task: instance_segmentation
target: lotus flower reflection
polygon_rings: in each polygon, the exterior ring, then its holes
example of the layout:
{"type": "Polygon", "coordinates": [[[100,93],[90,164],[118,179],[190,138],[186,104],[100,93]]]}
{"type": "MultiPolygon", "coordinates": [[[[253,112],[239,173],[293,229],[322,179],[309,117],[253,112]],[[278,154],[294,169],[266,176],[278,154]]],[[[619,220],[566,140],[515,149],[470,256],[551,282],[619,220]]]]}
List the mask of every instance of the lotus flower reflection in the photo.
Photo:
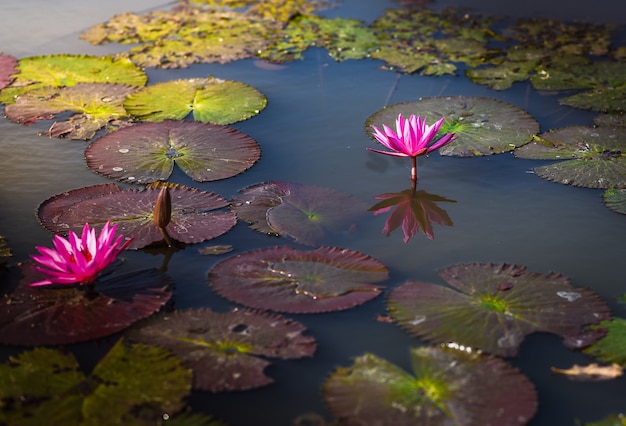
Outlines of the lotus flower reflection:
{"type": "Polygon", "coordinates": [[[369,211],[373,211],[375,215],[386,213],[394,208],[386,222],[382,232],[388,237],[392,231],[401,226],[404,234],[404,243],[407,243],[419,230],[429,239],[434,239],[432,222],[442,225],[449,226],[453,226],[453,222],[445,210],[438,206],[437,203],[442,202],[457,202],[454,200],[448,199],[438,195],[429,193],[423,190],[417,191],[414,185],[412,188],[396,193],[388,193],[375,196],[374,199],[382,200],[370,208],[369,211]]]}
{"type": "Polygon", "coordinates": [[[417,157],[425,155],[438,149],[453,141],[456,137],[455,133],[451,133],[447,134],[432,144],[434,138],[444,121],[444,116],[431,126],[428,126],[425,118],[412,114],[408,119],[404,119],[400,113],[396,121],[396,132],[384,124],[382,132],[377,126],[372,126],[374,130],[373,136],[384,146],[392,151],[386,151],[369,148],[366,149],[386,155],[401,157],[410,157],[412,160],[412,166],[411,177],[412,181],[417,181],[417,157]]]}
{"type": "Polygon", "coordinates": [[[117,225],[112,225],[107,221],[97,238],[95,228],[90,228],[86,222],[81,237],[70,231],[67,239],[57,235],[53,240],[54,248],[42,247],[35,247],[41,253],[30,257],[40,264],[34,268],[47,275],[47,279],[31,283],[30,286],[42,286],[56,284],[92,284],[99,274],[116,259],[119,254],[129,245],[132,239],[125,240],[122,235],[116,237],[115,233],[117,225]]]}

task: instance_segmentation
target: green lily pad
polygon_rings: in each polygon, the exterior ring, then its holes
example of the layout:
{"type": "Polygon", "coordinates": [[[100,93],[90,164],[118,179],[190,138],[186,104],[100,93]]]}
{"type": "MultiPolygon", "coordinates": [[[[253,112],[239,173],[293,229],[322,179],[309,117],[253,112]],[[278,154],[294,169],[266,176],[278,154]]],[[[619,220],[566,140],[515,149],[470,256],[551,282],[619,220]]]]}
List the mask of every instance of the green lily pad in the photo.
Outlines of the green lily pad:
{"type": "Polygon", "coordinates": [[[305,327],[298,322],[273,314],[241,309],[235,309],[225,313],[218,313],[205,308],[191,310],[179,311],[166,315],[130,332],[129,338],[145,343],[165,348],[178,355],[188,367],[194,371],[194,388],[215,392],[250,389],[268,385],[274,381],[262,372],[270,363],[262,357],[293,359],[312,356],[316,348],[315,340],[311,337],[303,335],[305,327]]]}
{"type": "Polygon", "coordinates": [[[12,56],[6,55],[2,55],[0,51],[0,90],[9,85],[14,79],[14,74],[18,73],[17,66],[18,62],[16,58],[12,56]]]}
{"type": "Polygon", "coordinates": [[[138,344],[130,346],[121,339],[96,366],[90,374],[85,375],[74,357],[55,349],[37,348],[10,358],[9,362],[0,365],[0,398],[3,402],[3,408],[0,412],[0,421],[4,424],[37,425],[48,424],[113,424],[154,425],[183,408],[186,404],[185,400],[191,389],[191,372],[183,367],[180,360],[164,349],[138,344]]]}
{"type": "Polygon", "coordinates": [[[598,126],[608,126],[606,127],[615,126],[619,126],[623,127],[626,126],[626,113],[601,113],[594,117],[593,120],[594,124],[598,126]]]}
{"type": "Polygon", "coordinates": [[[603,201],[607,207],[617,212],[622,214],[626,214],[626,189],[607,189],[603,194],[603,201]]]}
{"type": "Polygon", "coordinates": [[[597,422],[593,422],[589,423],[589,422],[584,423],[584,426],[626,426],[626,413],[621,413],[619,414],[612,414],[605,418],[597,422]]]}
{"type": "Polygon", "coordinates": [[[186,4],[168,11],[154,11],[144,14],[127,13],[115,16],[105,23],[94,26],[81,34],[81,38],[95,44],[101,44],[106,42],[137,43],[138,45],[130,49],[129,54],[132,61],[144,67],[176,68],[189,66],[190,64],[209,62],[224,63],[252,57],[265,46],[282,25],[281,21],[261,18],[255,15],[215,8],[205,8],[186,4]]]}
{"type": "Polygon", "coordinates": [[[555,69],[545,68],[530,80],[537,90],[556,90],[589,89],[589,91],[570,96],[559,100],[560,104],[578,108],[609,112],[626,112],[626,63],[603,61],[595,61],[591,63],[564,68],[560,65],[555,69]]]}
{"type": "Polygon", "coordinates": [[[128,59],[114,59],[110,57],[99,57],[83,55],[74,55],[63,54],[59,55],[52,55],[20,58],[18,66],[19,73],[15,75],[15,80],[0,92],[0,102],[8,104],[13,103],[16,97],[29,91],[46,87],[53,87],[72,86],[78,83],[112,83],[137,87],[142,86],[146,83],[147,77],[144,72],[128,59]]]}
{"type": "Polygon", "coordinates": [[[626,334],[626,319],[615,317],[610,320],[601,321],[598,325],[589,326],[590,329],[601,330],[606,330],[606,334],[591,345],[583,349],[584,353],[606,363],[616,363],[623,367],[626,367],[626,341],[624,337],[626,334]]]}
{"type": "Polygon", "coordinates": [[[520,148],[515,151],[515,156],[519,158],[554,160],[565,160],[542,166],[533,169],[536,174],[544,179],[569,185],[592,188],[626,188],[626,128],[618,127],[600,127],[572,126],[550,131],[542,134],[531,143],[520,148]]]}
{"type": "Polygon", "coordinates": [[[285,22],[289,21],[291,17],[298,15],[307,15],[317,10],[330,7],[334,4],[333,0],[267,0],[260,2],[257,0],[190,0],[191,3],[196,4],[235,8],[245,8],[247,14],[285,22]]]}
{"type": "MultiPolygon", "coordinates": [[[[43,226],[52,232],[64,234],[71,230],[79,233],[86,222],[98,229],[108,221],[117,225],[118,232],[128,238],[134,238],[128,248],[137,249],[163,241],[164,237],[160,229],[153,222],[153,210],[160,188],[154,187],[143,190],[130,189],[122,190],[114,184],[107,184],[80,188],[56,195],[43,202],[38,209],[38,216],[43,226]]],[[[215,238],[225,233],[235,226],[237,220],[234,213],[226,211],[213,211],[227,206],[228,202],[219,195],[183,186],[173,186],[169,188],[171,199],[171,220],[165,229],[171,239],[187,244],[197,243],[215,238]]]]}
{"type": "Polygon", "coordinates": [[[496,425],[503,426],[526,425],[537,412],[537,394],[531,382],[514,368],[499,358],[473,353],[438,347],[411,348],[412,374],[370,353],[356,358],[352,366],[338,368],[323,384],[324,400],[333,414],[342,424],[411,426],[416,425],[496,425]]]}
{"type": "Polygon", "coordinates": [[[33,90],[17,97],[14,103],[6,106],[5,111],[6,117],[12,121],[21,124],[29,125],[40,120],[49,120],[64,112],[76,112],[69,119],[62,121],[56,121],[42,134],[52,137],[62,137],[86,140],[93,138],[98,130],[105,127],[112,129],[127,125],[128,115],[123,106],[124,99],[137,88],[126,85],[103,83],[78,83],[72,86],[62,87],[47,87],[33,90]]]}
{"type": "Polygon", "coordinates": [[[85,154],[89,168],[108,177],[132,183],[147,183],[168,179],[172,172],[175,164],[192,179],[202,182],[224,179],[234,176],[250,168],[260,157],[260,148],[257,142],[249,136],[235,129],[215,124],[190,121],[181,121],[168,120],[158,123],[140,123],[106,135],[98,139],[87,148],[85,154]]]}
{"type": "Polygon", "coordinates": [[[93,288],[85,286],[71,286],[43,288],[32,287],[28,284],[44,279],[45,275],[35,270],[31,261],[21,265],[22,279],[17,288],[0,299],[0,342],[9,345],[60,345],[91,340],[111,335],[127,328],[137,321],[155,313],[170,299],[173,282],[167,275],[156,269],[152,269],[111,276],[97,279],[93,288]]]}
{"type": "Polygon", "coordinates": [[[515,356],[525,336],[535,332],[548,332],[562,336],[568,346],[581,347],[589,344],[591,338],[598,338],[597,334],[582,332],[583,325],[596,323],[610,316],[609,308],[599,296],[589,289],[572,287],[567,277],[556,273],[542,274],[528,271],[523,266],[503,264],[474,264],[450,266],[437,272],[453,289],[438,285],[415,281],[409,281],[393,289],[388,298],[388,308],[393,319],[410,334],[434,343],[454,342],[459,345],[473,347],[492,354],[510,357],[515,356]]]}
{"type": "Polygon", "coordinates": [[[388,269],[375,259],[355,251],[337,248],[322,247],[312,251],[300,251],[285,247],[274,247],[268,249],[256,250],[232,256],[218,263],[210,270],[208,278],[210,286],[224,298],[249,307],[292,313],[316,313],[343,310],[362,304],[378,296],[382,290],[382,286],[371,284],[386,280],[388,276],[388,269]]]}
{"type": "Polygon", "coordinates": [[[475,69],[468,69],[464,72],[468,79],[477,84],[484,84],[495,90],[505,90],[510,88],[514,83],[527,80],[540,62],[541,56],[546,53],[542,50],[517,48],[513,46],[500,61],[495,63],[491,63],[487,66],[475,69]]]}
{"type": "Polygon", "coordinates": [[[531,141],[533,137],[539,130],[539,125],[535,119],[523,110],[511,104],[491,98],[458,96],[460,97],[441,97],[425,98],[418,102],[410,102],[397,104],[383,109],[375,113],[366,120],[366,127],[369,135],[371,126],[382,128],[383,124],[395,129],[395,122],[400,112],[405,118],[413,114],[425,117],[428,123],[433,123],[442,117],[446,118],[439,131],[442,134],[455,132],[457,136],[456,140],[439,149],[440,155],[467,157],[496,154],[510,151],[531,141]]]}
{"type": "Polygon", "coordinates": [[[322,244],[329,234],[348,231],[359,217],[363,214],[367,207],[363,201],[351,195],[330,188],[283,182],[267,182],[248,187],[240,191],[241,195],[234,198],[231,202],[231,208],[237,214],[238,218],[249,223],[251,228],[264,233],[288,237],[303,245],[316,246],[322,244]]]}
{"type": "Polygon", "coordinates": [[[267,106],[267,98],[256,89],[241,82],[208,77],[209,78],[167,81],[146,87],[128,97],[124,105],[128,112],[142,121],[161,122],[167,119],[182,120],[192,112],[194,120],[224,125],[233,123],[247,119],[257,114],[267,106]]]}

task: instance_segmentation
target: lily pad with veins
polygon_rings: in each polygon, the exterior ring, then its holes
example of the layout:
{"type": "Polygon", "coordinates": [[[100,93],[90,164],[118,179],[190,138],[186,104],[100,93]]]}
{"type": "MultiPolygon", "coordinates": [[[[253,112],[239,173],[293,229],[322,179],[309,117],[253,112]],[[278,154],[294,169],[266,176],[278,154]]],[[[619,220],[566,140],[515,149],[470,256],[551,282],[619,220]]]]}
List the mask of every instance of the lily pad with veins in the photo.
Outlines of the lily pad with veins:
{"type": "Polygon", "coordinates": [[[393,319],[410,334],[434,343],[454,342],[460,345],[472,347],[496,355],[510,357],[515,356],[525,336],[535,332],[546,332],[560,335],[568,346],[578,348],[586,346],[599,337],[597,333],[583,331],[583,326],[596,323],[609,317],[610,313],[608,306],[598,295],[589,289],[573,287],[567,277],[557,273],[542,274],[528,271],[523,266],[504,264],[476,264],[454,265],[437,272],[452,288],[416,281],[409,281],[393,289],[388,298],[388,308],[393,319]]]}
{"type": "Polygon", "coordinates": [[[315,338],[304,335],[305,327],[296,321],[274,314],[243,309],[235,309],[225,313],[218,313],[206,308],[201,308],[174,312],[160,317],[145,325],[130,332],[128,337],[134,340],[168,349],[183,359],[185,365],[194,370],[194,388],[215,392],[251,389],[271,384],[274,380],[264,374],[264,369],[270,364],[264,357],[287,359],[294,359],[312,356],[316,348],[315,338]]]}
{"type": "Polygon", "coordinates": [[[127,85],[100,83],[78,83],[72,86],[58,88],[54,87],[46,87],[31,91],[17,97],[14,103],[6,106],[5,111],[6,117],[12,121],[21,124],[29,125],[40,120],[50,120],[64,112],[76,112],[68,120],[56,121],[43,134],[53,137],[62,137],[87,140],[93,138],[97,131],[105,127],[118,127],[128,125],[128,114],[123,106],[124,99],[137,89],[127,85]]]}
{"type": "Polygon", "coordinates": [[[181,365],[181,360],[165,350],[141,344],[130,345],[121,338],[88,374],[84,373],[75,357],[57,349],[39,348],[23,352],[0,365],[0,398],[3,402],[3,408],[0,412],[0,423],[14,425],[65,424],[69,425],[88,424],[122,424],[144,426],[162,424],[164,416],[171,416],[186,405],[185,399],[191,391],[192,373],[181,365]]]}
{"type": "Polygon", "coordinates": [[[624,337],[626,334],[626,319],[615,317],[610,320],[605,320],[596,325],[589,326],[591,329],[607,331],[604,336],[583,350],[584,353],[597,359],[605,363],[617,363],[622,367],[626,367],[626,341],[624,337]]]}
{"type": "Polygon", "coordinates": [[[603,201],[607,207],[617,212],[622,214],[626,214],[626,188],[624,189],[609,189],[604,192],[602,197],[603,201]]]}
{"type": "MultiPolygon", "coordinates": [[[[71,230],[79,233],[86,222],[98,229],[108,221],[117,224],[117,232],[128,238],[134,238],[128,248],[137,249],[163,241],[163,236],[160,230],[153,222],[153,208],[160,190],[157,186],[141,190],[132,189],[122,190],[114,184],[105,184],[75,189],[52,197],[42,203],[38,210],[38,216],[43,226],[52,232],[64,234],[71,230]]],[[[172,203],[171,222],[165,227],[171,239],[187,244],[197,243],[211,239],[226,233],[235,225],[237,220],[234,213],[226,211],[214,211],[228,205],[227,201],[216,194],[173,184],[169,189],[172,203]]]]}
{"type": "Polygon", "coordinates": [[[256,250],[232,256],[216,264],[209,272],[208,280],[211,287],[224,298],[249,307],[292,313],[316,313],[343,310],[362,304],[378,296],[382,291],[382,286],[373,284],[384,281],[388,278],[388,269],[377,260],[356,251],[337,248],[322,247],[312,251],[301,251],[286,247],[274,247],[269,249],[256,250]]]}
{"type": "Polygon", "coordinates": [[[230,80],[225,80],[213,77],[168,81],[148,86],[128,97],[124,105],[127,111],[142,121],[159,122],[169,119],[181,120],[192,114],[194,120],[198,121],[224,125],[244,120],[260,113],[267,105],[267,98],[255,88],[244,83],[230,80]]]}
{"type": "Polygon", "coordinates": [[[551,160],[564,160],[544,166],[537,167],[532,170],[542,178],[547,180],[575,186],[594,188],[626,188],[626,128],[620,127],[607,127],[571,126],[542,133],[535,141],[516,150],[514,155],[519,158],[551,160]]]}
{"type": "Polygon", "coordinates": [[[16,58],[12,56],[6,55],[2,55],[0,51],[0,90],[10,84],[14,79],[14,74],[18,73],[17,66],[18,62],[16,58]]]}
{"type": "Polygon", "coordinates": [[[367,205],[361,200],[349,194],[344,193],[331,188],[284,182],[266,182],[248,187],[240,191],[240,195],[231,200],[231,208],[237,214],[238,218],[249,223],[251,228],[261,232],[288,237],[303,245],[316,246],[322,244],[327,237],[333,233],[349,231],[358,219],[367,209],[367,205]]]}
{"type": "Polygon", "coordinates": [[[372,125],[382,128],[383,123],[395,130],[395,123],[399,113],[406,117],[414,114],[426,118],[428,124],[433,124],[442,117],[446,118],[439,131],[440,135],[455,132],[457,136],[456,140],[439,149],[440,155],[465,157],[497,154],[510,151],[531,141],[539,130],[539,124],[532,116],[525,111],[509,103],[490,98],[456,96],[458,97],[439,97],[425,98],[418,102],[410,102],[397,104],[383,109],[375,113],[366,120],[366,131],[371,135],[372,125]]]}
{"type": "Polygon", "coordinates": [[[82,286],[29,287],[30,283],[43,279],[44,275],[33,268],[32,262],[26,262],[21,266],[23,277],[16,288],[2,297],[0,313],[0,342],[9,345],[60,345],[96,339],[113,334],[127,328],[135,322],[158,311],[171,297],[170,289],[174,282],[167,275],[155,269],[146,270],[100,278],[95,283],[92,289],[82,286]]]}
{"type": "Polygon", "coordinates": [[[338,368],[323,384],[324,400],[332,413],[342,424],[359,425],[387,425],[402,426],[425,425],[495,425],[502,426],[525,425],[532,419],[538,409],[537,395],[533,384],[517,370],[499,358],[440,347],[420,347],[411,349],[412,374],[393,364],[373,354],[366,354],[356,358],[352,366],[338,368]]]}
{"type": "Polygon", "coordinates": [[[19,73],[15,75],[15,80],[0,93],[0,102],[8,104],[13,103],[17,96],[28,92],[46,87],[56,87],[73,86],[78,83],[103,83],[127,85],[137,87],[144,86],[148,78],[143,71],[128,59],[116,59],[109,57],[101,57],[81,55],[58,54],[23,58],[19,60],[18,67],[19,73]]]}
{"type": "Polygon", "coordinates": [[[253,138],[235,129],[215,124],[190,121],[180,121],[169,120],[158,123],[140,123],[106,135],[98,139],[87,148],[85,154],[88,167],[99,173],[112,178],[132,183],[147,183],[168,179],[172,172],[175,164],[192,179],[202,182],[211,181],[232,177],[250,168],[260,157],[260,147],[253,138]]]}

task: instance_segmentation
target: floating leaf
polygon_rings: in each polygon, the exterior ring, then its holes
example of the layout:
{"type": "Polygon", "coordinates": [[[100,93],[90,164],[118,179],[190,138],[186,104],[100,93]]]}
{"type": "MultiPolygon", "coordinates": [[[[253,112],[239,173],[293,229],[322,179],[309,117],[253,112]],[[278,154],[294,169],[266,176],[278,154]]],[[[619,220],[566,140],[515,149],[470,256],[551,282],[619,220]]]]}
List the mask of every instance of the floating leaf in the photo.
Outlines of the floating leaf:
{"type": "Polygon", "coordinates": [[[42,133],[48,136],[87,140],[93,138],[96,132],[103,127],[126,125],[123,121],[128,115],[123,106],[124,99],[131,93],[135,91],[135,87],[117,84],[99,83],[78,83],[73,86],[57,88],[53,87],[47,87],[31,91],[16,98],[15,103],[6,106],[5,113],[7,118],[17,123],[28,125],[43,119],[48,120],[53,119],[55,115],[68,111],[78,113],[63,121],[55,121],[48,130],[42,133]]]}
{"type": "Polygon", "coordinates": [[[258,356],[291,359],[312,356],[316,348],[315,339],[302,334],[306,328],[298,322],[273,314],[241,309],[234,309],[226,313],[218,313],[205,308],[190,310],[176,311],[130,332],[129,338],[166,348],[181,357],[187,366],[194,370],[194,388],[216,392],[231,390],[245,390],[267,385],[274,381],[262,371],[271,363],[258,356]]]}
{"type": "Polygon", "coordinates": [[[626,189],[607,189],[603,194],[603,201],[606,205],[606,206],[615,211],[622,214],[626,214],[626,189]]]}
{"type": "Polygon", "coordinates": [[[113,424],[154,425],[182,408],[185,404],[184,399],[191,390],[191,372],[182,367],[180,360],[165,350],[140,344],[130,346],[120,339],[87,377],[82,373],[74,357],[53,349],[37,348],[10,358],[9,362],[0,366],[0,399],[5,403],[0,414],[0,422],[7,424],[33,425],[42,424],[113,424]]]}
{"type": "Polygon", "coordinates": [[[619,377],[623,374],[623,369],[618,364],[614,364],[605,366],[601,366],[595,363],[583,366],[575,365],[568,369],[562,369],[554,367],[550,367],[552,372],[563,375],[572,380],[579,381],[595,381],[610,380],[619,377]]]}
{"type": "Polygon", "coordinates": [[[382,232],[388,237],[392,231],[401,226],[404,234],[404,242],[407,243],[419,230],[430,239],[434,239],[432,222],[448,226],[453,226],[453,223],[446,211],[437,205],[438,202],[456,202],[455,200],[447,199],[438,195],[429,193],[424,190],[417,191],[415,187],[398,193],[388,193],[375,196],[374,199],[382,200],[370,208],[369,211],[373,211],[375,215],[383,214],[394,208],[386,222],[382,232]]]}
{"type": "Polygon", "coordinates": [[[597,330],[606,330],[606,334],[603,337],[584,349],[585,353],[605,363],[616,363],[623,367],[626,367],[626,341],[624,337],[626,334],[626,319],[615,317],[609,321],[605,320],[596,325],[588,327],[597,330]]]}
{"type": "Polygon", "coordinates": [[[626,188],[626,128],[618,127],[602,127],[570,126],[541,134],[534,142],[516,150],[515,154],[517,158],[556,160],[566,160],[539,167],[533,169],[536,174],[546,180],[577,186],[593,188],[626,188]]]}
{"type": "Polygon", "coordinates": [[[502,426],[523,425],[529,422],[537,410],[537,395],[532,383],[514,368],[498,358],[489,356],[436,347],[411,348],[413,375],[371,353],[357,358],[352,366],[338,368],[326,381],[323,386],[324,400],[333,414],[342,424],[411,426],[416,425],[497,425],[502,426]]]}
{"type": "Polygon", "coordinates": [[[598,422],[588,423],[589,422],[584,423],[584,426],[626,426],[626,414],[613,414],[598,422]]]}
{"type": "Polygon", "coordinates": [[[622,127],[626,126],[626,113],[602,113],[592,118],[595,125],[602,126],[622,126],[622,127]]]}
{"type": "Polygon", "coordinates": [[[336,248],[321,247],[314,251],[300,251],[285,247],[275,247],[267,249],[251,251],[230,257],[215,265],[209,272],[209,284],[218,293],[229,300],[250,307],[292,313],[315,313],[342,310],[357,306],[378,296],[382,290],[381,286],[371,284],[386,280],[388,276],[387,268],[375,259],[355,251],[336,248]]]}
{"type": "Polygon", "coordinates": [[[160,122],[167,119],[182,120],[192,112],[194,120],[224,125],[233,123],[247,119],[257,114],[267,106],[267,98],[253,87],[240,82],[209,77],[202,79],[177,80],[159,83],[146,87],[132,95],[128,97],[124,105],[128,112],[143,121],[160,122]]]}
{"type": "Polygon", "coordinates": [[[596,323],[609,317],[609,308],[599,296],[587,288],[572,287],[568,278],[557,273],[542,274],[528,271],[523,266],[503,264],[475,264],[455,265],[439,271],[439,275],[453,288],[414,281],[409,281],[393,289],[388,300],[388,308],[395,321],[410,334],[434,343],[454,342],[460,345],[473,347],[497,355],[511,357],[516,355],[520,344],[526,335],[536,332],[547,332],[561,335],[568,346],[581,347],[589,344],[590,333],[581,332],[583,325],[596,323]]]}
{"type": "Polygon", "coordinates": [[[32,263],[28,262],[21,266],[24,277],[18,287],[0,300],[3,307],[0,311],[0,343],[14,345],[59,345],[95,339],[113,334],[126,328],[135,322],[156,312],[172,297],[169,288],[174,283],[167,275],[155,269],[139,271],[97,280],[93,288],[86,286],[71,286],[48,288],[29,287],[29,284],[44,278],[43,274],[33,269],[32,263]]]}
{"type": "Polygon", "coordinates": [[[141,123],[122,129],[99,138],[88,147],[85,153],[88,167],[95,171],[111,178],[134,183],[147,183],[168,179],[172,172],[175,163],[192,179],[202,182],[223,179],[234,176],[250,168],[260,157],[260,148],[257,142],[249,136],[233,128],[207,123],[168,120],[160,123],[141,123]]]}
{"type": "Polygon", "coordinates": [[[445,120],[440,129],[441,134],[455,132],[457,136],[456,140],[438,150],[442,155],[463,157],[495,154],[510,151],[531,141],[533,137],[539,130],[539,124],[526,112],[511,104],[494,99],[479,97],[441,97],[425,98],[418,102],[410,102],[397,104],[380,110],[367,119],[366,126],[369,134],[372,125],[381,128],[383,124],[395,129],[395,120],[401,112],[405,118],[413,114],[426,118],[427,122],[432,123],[445,116],[445,120]]]}
{"type": "Polygon", "coordinates": [[[198,250],[199,253],[203,255],[219,255],[227,253],[232,251],[234,246],[230,245],[212,245],[214,246],[209,246],[203,247],[198,250]]]}
{"type": "Polygon", "coordinates": [[[348,231],[355,221],[367,208],[363,201],[351,195],[330,188],[293,183],[279,182],[267,182],[248,187],[240,191],[241,195],[234,198],[231,202],[232,210],[237,213],[238,218],[249,223],[251,228],[261,232],[293,238],[297,242],[305,245],[316,246],[323,243],[329,234],[348,231]]]}
{"type": "Polygon", "coordinates": [[[14,56],[2,55],[0,53],[0,90],[9,85],[16,77],[12,76],[18,72],[17,67],[17,60],[14,56]]]}
{"type": "Polygon", "coordinates": [[[51,87],[72,86],[78,83],[113,83],[138,87],[146,84],[147,78],[144,72],[128,59],[114,59],[110,57],[99,57],[83,55],[63,55],[52,55],[20,58],[18,67],[19,71],[14,81],[0,93],[0,101],[8,104],[14,102],[14,98],[21,94],[44,87],[51,87]]]}
{"type": "MultiPolygon", "coordinates": [[[[134,238],[129,247],[133,249],[141,248],[163,240],[163,236],[159,228],[153,222],[153,208],[160,190],[157,186],[143,190],[121,190],[113,184],[106,184],[76,189],[51,197],[39,206],[38,215],[42,225],[52,232],[64,234],[71,230],[79,233],[86,222],[98,230],[108,220],[113,224],[117,224],[117,231],[128,238],[134,238]]],[[[236,216],[233,212],[212,211],[229,205],[227,201],[218,195],[183,186],[171,186],[170,191],[172,203],[172,219],[166,228],[170,238],[187,244],[198,243],[224,234],[236,224],[236,216]]]]}

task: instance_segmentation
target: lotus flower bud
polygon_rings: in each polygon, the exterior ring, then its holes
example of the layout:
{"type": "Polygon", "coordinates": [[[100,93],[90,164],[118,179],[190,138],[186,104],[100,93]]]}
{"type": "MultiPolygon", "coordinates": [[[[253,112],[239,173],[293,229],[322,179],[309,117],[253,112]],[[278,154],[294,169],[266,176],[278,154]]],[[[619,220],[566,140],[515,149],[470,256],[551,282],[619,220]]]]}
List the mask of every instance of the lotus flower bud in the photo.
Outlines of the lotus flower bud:
{"type": "Polygon", "coordinates": [[[171,199],[168,186],[161,187],[161,189],[157,197],[153,211],[153,221],[156,226],[163,229],[170,223],[171,219],[171,199]]]}

